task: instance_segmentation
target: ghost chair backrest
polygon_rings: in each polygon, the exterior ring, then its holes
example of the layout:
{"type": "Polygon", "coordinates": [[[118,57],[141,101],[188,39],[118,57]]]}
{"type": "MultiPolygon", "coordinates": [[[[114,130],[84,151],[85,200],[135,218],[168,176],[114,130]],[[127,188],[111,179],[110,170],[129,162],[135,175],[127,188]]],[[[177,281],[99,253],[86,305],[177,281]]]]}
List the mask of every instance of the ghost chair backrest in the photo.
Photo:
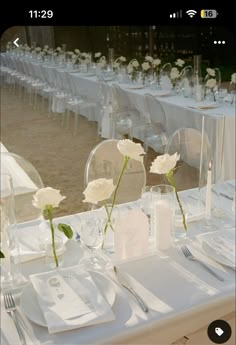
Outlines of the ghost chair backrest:
{"type": "Polygon", "coordinates": [[[178,167],[174,173],[175,178],[178,189],[187,189],[192,188],[199,187],[200,171],[201,163],[201,159],[204,161],[208,155],[209,149],[210,144],[206,145],[203,150],[202,145],[202,133],[194,128],[180,128],[173,133],[169,138],[166,146],[165,153],[172,155],[176,152],[180,155],[180,160],[178,163],[178,167]]]}
{"type": "MultiPolygon", "coordinates": [[[[29,161],[22,157],[14,153],[8,152],[1,152],[1,173],[8,174],[12,177],[13,189],[14,193],[15,203],[16,223],[23,222],[39,218],[41,214],[41,210],[36,208],[32,204],[33,196],[37,190],[44,187],[42,180],[37,170],[29,161]]],[[[2,185],[1,188],[2,191],[2,185]]]]}
{"type": "MultiPolygon", "coordinates": [[[[116,185],[123,163],[123,156],[118,149],[117,145],[119,141],[114,139],[108,139],[98,144],[91,152],[88,158],[85,169],[85,187],[91,181],[100,178],[114,179],[113,180],[116,185]]],[[[121,181],[118,191],[116,201],[117,204],[133,201],[139,199],[142,193],[142,190],[146,183],[146,175],[145,168],[142,162],[139,162],[133,159],[130,159],[121,181]]]]}

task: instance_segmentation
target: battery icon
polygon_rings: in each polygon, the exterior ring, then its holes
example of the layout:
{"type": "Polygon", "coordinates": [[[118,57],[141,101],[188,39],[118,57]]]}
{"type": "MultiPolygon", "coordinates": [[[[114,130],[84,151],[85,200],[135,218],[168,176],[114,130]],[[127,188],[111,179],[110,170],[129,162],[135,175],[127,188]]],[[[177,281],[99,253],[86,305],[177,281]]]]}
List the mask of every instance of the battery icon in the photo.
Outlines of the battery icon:
{"type": "Polygon", "coordinates": [[[214,9],[204,9],[202,10],[201,10],[200,14],[201,18],[205,18],[209,19],[212,18],[216,18],[218,14],[216,10],[214,9]]]}

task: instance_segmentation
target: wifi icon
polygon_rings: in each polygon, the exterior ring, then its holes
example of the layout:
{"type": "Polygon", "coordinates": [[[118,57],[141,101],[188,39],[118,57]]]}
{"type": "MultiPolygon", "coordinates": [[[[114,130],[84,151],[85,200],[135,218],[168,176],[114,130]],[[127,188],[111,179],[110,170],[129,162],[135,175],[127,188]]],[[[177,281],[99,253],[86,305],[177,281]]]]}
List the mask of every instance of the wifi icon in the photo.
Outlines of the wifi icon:
{"type": "Polygon", "coordinates": [[[185,12],[187,13],[186,14],[192,18],[197,12],[198,11],[193,10],[189,10],[185,12]]]}

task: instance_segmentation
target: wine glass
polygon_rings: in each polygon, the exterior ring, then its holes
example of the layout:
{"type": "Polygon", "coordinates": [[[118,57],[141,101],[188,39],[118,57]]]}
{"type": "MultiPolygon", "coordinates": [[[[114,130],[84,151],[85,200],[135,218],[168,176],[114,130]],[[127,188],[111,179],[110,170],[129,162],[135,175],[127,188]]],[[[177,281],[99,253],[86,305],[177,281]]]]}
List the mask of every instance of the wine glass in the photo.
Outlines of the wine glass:
{"type": "Polygon", "coordinates": [[[85,250],[85,254],[81,261],[80,262],[85,264],[85,265],[90,267],[93,269],[97,269],[101,268],[100,258],[97,257],[96,252],[103,247],[103,234],[102,223],[100,219],[100,217],[97,217],[93,216],[82,221],[80,229],[80,241],[82,246],[85,250]]]}

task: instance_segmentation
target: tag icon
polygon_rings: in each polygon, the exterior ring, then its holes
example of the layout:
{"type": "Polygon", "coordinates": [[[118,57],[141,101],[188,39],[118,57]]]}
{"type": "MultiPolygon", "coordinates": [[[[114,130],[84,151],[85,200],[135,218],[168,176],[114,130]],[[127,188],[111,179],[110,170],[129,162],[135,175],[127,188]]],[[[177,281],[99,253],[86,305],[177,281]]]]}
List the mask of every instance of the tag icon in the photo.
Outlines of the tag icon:
{"type": "Polygon", "coordinates": [[[215,333],[219,336],[221,336],[224,332],[220,327],[216,327],[215,329],[215,333]]]}
{"type": "Polygon", "coordinates": [[[207,331],[207,334],[209,338],[213,343],[218,344],[223,344],[227,342],[230,339],[232,332],[230,324],[227,321],[223,320],[215,320],[209,324],[207,331]]]}

